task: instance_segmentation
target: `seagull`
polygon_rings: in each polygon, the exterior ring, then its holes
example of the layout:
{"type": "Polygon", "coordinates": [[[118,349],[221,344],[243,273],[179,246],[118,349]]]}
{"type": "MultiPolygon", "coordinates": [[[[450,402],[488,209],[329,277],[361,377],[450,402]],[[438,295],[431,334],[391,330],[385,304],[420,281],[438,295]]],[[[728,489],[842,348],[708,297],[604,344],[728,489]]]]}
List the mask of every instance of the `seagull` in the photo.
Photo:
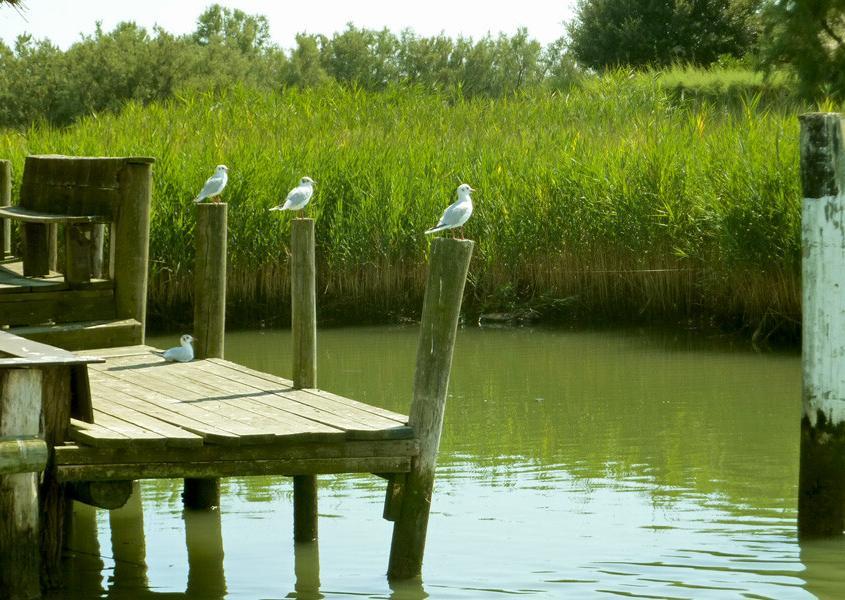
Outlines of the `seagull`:
{"type": "Polygon", "coordinates": [[[311,178],[306,176],[301,179],[297,187],[293,188],[286,196],[284,203],[269,209],[271,211],[300,210],[306,207],[310,200],[314,192],[313,187],[316,183],[311,178]]]}
{"type": "Polygon", "coordinates": [[[183,334],[180,339],[180,346],[171,348],[163,352],[155,351],[154,353],[162,357],[169,362],[189,362],[193,360],[194,356],[194,352],[192,344],[195,340],[195,338],[189,334],[183,334]]]}
{"type": "Polygon", "coordinates": [[[463,226],[470,217],[473,211],[473,205],[470,193],[476,191],[467,184],[461,184],[457,189],[458,200],[446,208],[440,220],[436,226],[425,231],[425,235],[449,229],[461,227],[461,239],[463,239],[463,226]]]}
{"type": "Polygon", "coordinates": [[[228,179],[228,168],[224,165],[218,165],[215,170],[214,174],[206,181],[200,193],[194,200],[196,204],[207,198],[211,198],[213,202],[219,202],[219,196],[226,186],[228,179]]]}

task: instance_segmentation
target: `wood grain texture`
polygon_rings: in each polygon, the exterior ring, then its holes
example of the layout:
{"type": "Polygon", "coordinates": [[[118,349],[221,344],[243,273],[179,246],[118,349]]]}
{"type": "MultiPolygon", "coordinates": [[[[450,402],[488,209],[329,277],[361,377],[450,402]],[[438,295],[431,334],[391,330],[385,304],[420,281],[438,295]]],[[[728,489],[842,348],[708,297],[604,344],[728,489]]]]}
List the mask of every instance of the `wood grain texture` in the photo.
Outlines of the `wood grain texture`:
{"type": "MultiPolygon", "coordinates": [[[[11,165],[11,161],[4,159],[0,159],[0,207],[6,207],[11,205],[12,176],[11,165]]],[[[0,260],[5,259],[11,255],[11,220],[0,218],[0,260]]]]}
{"type": "Polygon", "coordinates": [[[414,389],[409,421],[420,442],[420,455],[414,459],[413,467],[405,482],[401,509],[395,523],[388,570],[388,576],[393,579],[406,579],[420,576],[429,514],[431,505],[436,461],[442,427],[455,338],[466,277],[474,245],[473,241],[439,238],[432,241],[429,271],[423,308],[414,381],[414,389]]]}
{"type": "Polygon", "coordinates": [[[194,346],[196,358],[224,358],[227,251],[227,203],[202,203],[195,205],[197,213],[195,236],[194,294],[194,337],[197,338],[194,346]]]}
{"type": "Polygon", "coordinates": [[[842,292],[845,286],[845,188],[845,120],[835,112],[802,115],[800,145],[803,195],[802,214],[802,333],[803,409],[801,434],[798,500],[798,532],[801,537],[842,536],[845,529],[845,368],[841,359],[845,352],[845,313],[842,309],[842,292]]]}

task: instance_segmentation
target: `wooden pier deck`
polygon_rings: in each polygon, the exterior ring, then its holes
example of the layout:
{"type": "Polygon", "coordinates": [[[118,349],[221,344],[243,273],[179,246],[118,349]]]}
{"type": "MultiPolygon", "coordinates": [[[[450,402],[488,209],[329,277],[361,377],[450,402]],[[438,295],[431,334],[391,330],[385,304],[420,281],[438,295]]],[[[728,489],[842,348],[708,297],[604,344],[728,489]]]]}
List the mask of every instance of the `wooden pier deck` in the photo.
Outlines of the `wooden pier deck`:
{"type": "Polygon", "coordinates": [[[88,365],[94,423],[72,419],[68,432],[71,442],[55,447],[56,469],[59,482],[136,479],[349,473],[408,473],[412,459],[420,450],[406,416],[320,390],[294,389],[291,381],[220,359],[195,360],[189,363],[167,363],[146,345],[86,351],[79,354],[106,358],[104,363],[88,365]]]}
{"type": "Polygon", "coordinates": [[[0,586],[13,600],[36,598],[41,589],[60,586],[64,524],[70,499],[113,511],[128,502],[137,479],[183,478],[183,503],[188,510],[206,510],[221,505],[219,477],[277,475],[293,477],[294,541],[311,542],[317,539],[317,474],[372,473],[387,479],[383,517],[394,522],[388,571],[390,580],[411,579],[420,576],[454,343],[473,242],[443,238],[432,242],[409,417],[317,389],[317,341],[315,221],[295,218],[290,223],[291,324],[293,343],[293,381],[224,360],[228,211],[226,203],[195,204],[193,361],[169,363],[144,344],[153,158],[30,156],[26,159],[18,205],[11,206],[9,161],[0,160],[0,533],[0,556],[13,556],[14,560],[0,560],[0,586]],[[12,255],[7,220],[18,220],[25,234],[12,255]]]}

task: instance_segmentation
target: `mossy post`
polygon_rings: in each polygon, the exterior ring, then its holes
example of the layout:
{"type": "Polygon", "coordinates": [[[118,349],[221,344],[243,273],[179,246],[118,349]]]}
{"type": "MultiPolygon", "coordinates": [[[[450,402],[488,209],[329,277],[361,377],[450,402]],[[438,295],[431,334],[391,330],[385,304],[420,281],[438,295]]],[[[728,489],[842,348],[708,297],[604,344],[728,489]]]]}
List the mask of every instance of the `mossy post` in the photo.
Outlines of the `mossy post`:
{"type": "MultiPolygon", "coordinates": [[[[11,187],[12,182],[11,171],[11,162],[8,160],[0,160],[0,207],[11,206],[11,187]]],[[[8,219],[0,219],[0,261],[11,254],[11,221],[8,219]]]]}
{"type": "Polygon", "coordinates": [[[413,398],[408,423],[413,428],[420,445],[420,454],[412,462],[411,470],[407,475],[400,511],[394,526],[387,577],[394,580],[414,578],[420,576],[433,489],[435,469],[445,409],[447,391],[459,315],[466,278],[474,244],[471,240],[439,238],[432,241],[429,272],[424,300],[414,382],[413,398]]]}
{"type": "Polygon", "coordinates": [[[801,115],[801,174],[804,199],[802,209],[802,284],[803,338],[802,342],[803,408],[801,431],[798,503],[798,531],[800,537],[841,536],[845,527],[845,361],[845,313],[842,309],[842,297],[845,290],[845,199],[845,123],[838,113],[819,114],[801,115]]]}
{"type": "MultiPolygon", "coordinates": [[[[197,214],[195,233],[195,243],[196,253],[194,269],[194,316],[195,358],[224,358],[227,257],[227,203],[201,203],[196,205],[197,214]]],[[[191,478],[184,481],[183,499],[185,507],[193,509],[207,509],[220,504],[219,478],[191,478]]]]}
{"type": "MultiPolygon", "coordinates": [[[[316,286],[315,247],[315,224],[314,219],[292,219],[291,226],[291,313],[293,348],[293,384],[295,389],[316,388],[316,286]]],[[[294,541],[299,542],[309,542],[317,539],[318,525],[317,481],[314,475],[293,476],[294,498],[294,541]]]]}

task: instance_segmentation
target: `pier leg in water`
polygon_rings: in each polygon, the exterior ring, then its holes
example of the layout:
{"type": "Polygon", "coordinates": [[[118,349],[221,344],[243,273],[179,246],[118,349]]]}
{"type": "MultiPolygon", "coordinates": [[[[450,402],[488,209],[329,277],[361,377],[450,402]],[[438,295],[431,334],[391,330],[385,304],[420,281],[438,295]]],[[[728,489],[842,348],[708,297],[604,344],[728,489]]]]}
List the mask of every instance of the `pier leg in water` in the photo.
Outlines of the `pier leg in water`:
{"type": "Polygon", "coordinates": [[[142,503],[139,482],[134,481],[132,495],[124,506],[109,512],[109,520],[111,532],[112,555],[115,562],[112,585],[116,588],[131,589],[135,590],[148,588],[148,584],[142,503]]]}
{"type": "Polygon", "coordinates": [[[75,556],[72,569],[66,571],[66,585],[69,589],[73,589],[81,598],[98,598],[104,595],[102,572],[104,567],[98,536],[96,508],[82,503],[70,500],[67,516],[65,551],[75,556]]]}
{"type": "MultiPolygon", "coordinates": [[[[316,301],[315,228],[313,219],[293,219],[291,223],[291,290],[292,312],[293,362],[293,383],[295,389],[316,388],[316,301]]],[[[294,541],[299,542],[309,542],[317,539],[318,531],[317,476],[309,475],[294,476],[294,541]]]]}
{"type": "Polygon", "coordinates": [[[803,383],[803,412],[801,424],[800,461],[798,500],[798,531],[800,537],[841,536],[845,527],[845,361],[845,313],[842,309],[842,295],[845,288],[845,201],[845,132],[841,115],[816,113],[801,115],[801,174],[804,200],[802,210],[802,296],[803,328],[802,357],[803,383]]]}
{"type": "MultiPolygon", "coordinates": [[[[227,203],[204,203],[197,204],[196,241],[196,254],[194,272],[194,319],[195,355],[196,359],[213,358],[224,358],[227,258],[227,203]]],[[[212,478],[185,479],[183,491],[183,502],[185,507],[191,509],[208,509],[220,504],[220,479],[212,478]]]]}
{"type": "Polygon", "coordinates": [[[423,308],[415,374],[413,398],[409,420],[420,443],[420,455],[414,459],[406,480],[401,507],[394,528],[387,576],[393,580],[414,578],[420,575],[433,488],[435,467],[441,432],[456,332],[465,283],[474,243],[469,240],[439,238],[432,241],[429,272],[423,308]]]}
{"type": "Polygon", "coordinates": [[[184,515],[188,564],[188,579],[186,593],[187,597],[215,600],[225,598],[227,591],[223,562],[224,556],[220,511],[195,511],[185,510],[184,515]]]}
{"type": "Polygon", "coordinates": [[[295,598],[322,598],[323,596],[319,594],[320,584],[319,547],[317,540],[312,542],[294,543],[295,572],[295,598]]]}

